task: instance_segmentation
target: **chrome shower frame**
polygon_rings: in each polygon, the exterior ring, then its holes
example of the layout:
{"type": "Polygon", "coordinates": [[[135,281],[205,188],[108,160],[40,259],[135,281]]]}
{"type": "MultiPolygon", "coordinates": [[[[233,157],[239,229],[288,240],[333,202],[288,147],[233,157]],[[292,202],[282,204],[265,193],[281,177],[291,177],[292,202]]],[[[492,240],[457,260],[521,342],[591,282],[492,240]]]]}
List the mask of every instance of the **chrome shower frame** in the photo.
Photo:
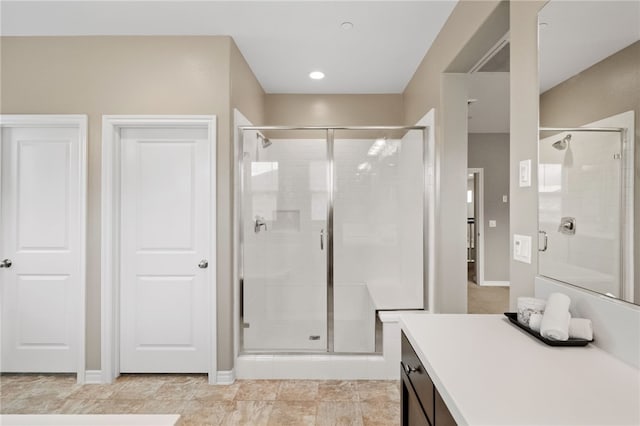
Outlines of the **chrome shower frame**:
{"type": "MultiPolygon", "coordinates": [[[[335,175],[334,162],[334,143],[335,131],[406,131],[417,130],[422,131],[423,167],[422,191],[423,200],[423,281],[425,306],[427,306],[428,291],[427,287],[429,268],[426,258],[429,237],[428,218],[427,170],[428,160],[428,126],[238,126],[237,130],[240,136],[237,162],[239,181],[239,199],[234,217],[238,224],[239,252],[238,262],[239,308],[239,340],[238,354],[289,354],[293,355],[300,354],[366,355],[371,353],[334,352],[334,271],[333,254],[334,182],[335,175]],[[327,329],[326,333],[327,343],[325,351],[307,350],[255,350],[247,351],[244,346],[244,277],[244,221],[243,201],[245,190],[245,178],[244,137],[246,131],[256,131],[262,138],[266,139],[261,132],[274,131],[297,131],[325,131],[327,154],[327,183],[328,187],[326,244],[327,252],[326,262],[327,300],[327,329]]],[[[377,348],[380,342],[376,341],[377,348]]]]}

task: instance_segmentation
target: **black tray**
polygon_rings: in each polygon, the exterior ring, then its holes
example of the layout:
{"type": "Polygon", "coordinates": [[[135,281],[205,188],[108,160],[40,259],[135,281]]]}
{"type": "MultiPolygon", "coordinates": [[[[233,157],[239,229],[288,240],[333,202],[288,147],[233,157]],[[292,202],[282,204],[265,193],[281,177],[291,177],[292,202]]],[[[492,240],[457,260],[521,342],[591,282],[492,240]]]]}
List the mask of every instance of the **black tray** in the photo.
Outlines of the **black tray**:
{"type": "Polygon", "coordinates": [[[514,324],[526,332],[548,345],[553,346],[585,346],[589,343],[594,341],[592,340],[581,339],[575,338],[570,338],[565,341],[560,341],[548,339],[544,337],[539,333],[533,330],[528,327],[523,325],[517,321],[517,313],[513,312],[505,312],[504,315],[508,318],[510,322],[514,324]]]}

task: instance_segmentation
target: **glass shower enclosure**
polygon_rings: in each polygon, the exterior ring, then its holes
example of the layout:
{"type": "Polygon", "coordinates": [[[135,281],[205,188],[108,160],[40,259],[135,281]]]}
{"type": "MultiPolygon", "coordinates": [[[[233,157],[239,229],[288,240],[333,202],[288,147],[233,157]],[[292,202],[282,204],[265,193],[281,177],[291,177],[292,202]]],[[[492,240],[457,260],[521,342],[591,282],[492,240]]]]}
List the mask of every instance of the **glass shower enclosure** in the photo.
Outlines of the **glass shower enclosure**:
{"type": "Polygon", "coordinates": [[[238,165],[240,172],[240,197],[237,215],[240,243],[239,276],[240,284],[240,351],[246,353],[374,353],[381,337],[376,329],[376,312],[385,309],[421,309],[424,305],[424,246],[425,198],[424,147],[426,136],[425,127],[272,127],[241,127],[238,165]]]}
{"type": "Polygon", "coordinates": [[[605,128],[584,128],[558,129],[542,128],[539,144],[539,253],[539,273],[544,276],[614,297],[621,298],[624,292],[622,263],[624,203],[623,166],[623,129],[605,128]]]}

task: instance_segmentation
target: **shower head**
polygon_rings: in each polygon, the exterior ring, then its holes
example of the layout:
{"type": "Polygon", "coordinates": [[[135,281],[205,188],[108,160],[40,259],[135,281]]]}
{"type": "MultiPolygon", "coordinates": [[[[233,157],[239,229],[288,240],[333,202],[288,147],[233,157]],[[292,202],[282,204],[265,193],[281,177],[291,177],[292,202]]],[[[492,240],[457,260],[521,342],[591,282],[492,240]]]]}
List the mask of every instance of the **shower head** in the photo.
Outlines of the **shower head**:
{"type": "Polygon", "coordinates": [[[564,150],[567,148],[572,136],[571,134],[567,134],[564,138],[553,143],[552,146],[553,147],[558,150],[564,150]]]}
{"type": "Polygon", "coordinates": [[[257,133],[257,137],[261,142],[262,148],[266,148],[270,146],[272,143],[270,140],[260,133],[257,133]]]}

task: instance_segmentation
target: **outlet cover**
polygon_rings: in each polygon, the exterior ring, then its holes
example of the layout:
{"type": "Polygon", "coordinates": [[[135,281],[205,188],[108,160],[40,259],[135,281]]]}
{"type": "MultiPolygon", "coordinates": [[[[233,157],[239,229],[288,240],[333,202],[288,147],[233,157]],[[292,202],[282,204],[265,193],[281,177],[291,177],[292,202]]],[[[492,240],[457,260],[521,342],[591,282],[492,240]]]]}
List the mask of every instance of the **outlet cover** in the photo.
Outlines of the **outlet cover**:
{"type": "Polygon", "coordinates": [[[496,221],[497,220],[489,220],[489,227],[491,228],[495,228],[497,226],[496,221]]]}
{"type": "Polygon", "coordinates": [[[531,252],[532,240],[531,236],[522,235],[514,234],[513,245],[513,259],[521,262],[531,264],[531,252]]]}

